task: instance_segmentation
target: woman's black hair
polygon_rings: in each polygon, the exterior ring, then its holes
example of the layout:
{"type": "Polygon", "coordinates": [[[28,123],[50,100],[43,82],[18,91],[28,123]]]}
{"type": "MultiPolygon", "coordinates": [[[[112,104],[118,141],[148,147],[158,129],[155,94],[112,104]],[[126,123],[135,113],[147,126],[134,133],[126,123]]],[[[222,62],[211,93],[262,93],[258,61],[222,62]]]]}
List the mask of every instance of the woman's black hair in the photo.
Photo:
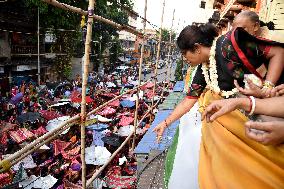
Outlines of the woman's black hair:
{"type": "Polygon", "coordinates": [[[260,20],[260,27],[267,26],[268,29],[270,30],[274,30],[275,28],[275,26],[273,22],[271,21],[270,21],[266,23],[260,20]]]}
{"type": "Polygon", "coordinates": [[[179,49],[183,51],[188,50],[192,52],[194,52],[196,47],[196,43],[207,47],[211,47],[213,42],[214,38],[218,36],[218,31],[216,27],[212,24],[208,23],[205,24],[201,24],[197,25],[197,24],[187,26],[182,30],[177,39],[177,45],[179,49]]]}

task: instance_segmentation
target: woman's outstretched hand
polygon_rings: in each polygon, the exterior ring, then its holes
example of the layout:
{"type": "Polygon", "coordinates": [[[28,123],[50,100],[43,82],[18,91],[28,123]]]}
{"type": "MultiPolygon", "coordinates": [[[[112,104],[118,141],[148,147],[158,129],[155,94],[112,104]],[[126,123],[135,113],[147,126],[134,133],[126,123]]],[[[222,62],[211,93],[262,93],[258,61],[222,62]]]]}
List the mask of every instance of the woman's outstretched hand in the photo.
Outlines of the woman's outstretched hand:
{"type": "Polygon", "coordinates": [[[273,95],[276,96],[280,96],[284,95],[284,84],[280,84],[282,85],[279,85],[274,88],[273,87],[271,94],[272,92],[272,97],[273,95]]]}
{"type": "Polygon", "coordinates": [[[207,122],[211,122],[215,120],[216,119],[221,116],[237,109],[237,108],[239,104],[238,100],[234,99],[225,99],[221,100],[213,101],[210,105],[206,107],[204,112],[202,114],[202,120],[206,119],[207,122]]]}
{"type": "Polygon", "coordinates": [[[164,121],[160,123],[153,129],[153,133],[154,131],[157,135],[157,140],[156,140],[158,144],[161,140],[163,135],[163,134],[166,128],[165,122],[164,121]]]}
{"type": "Polygon", "coordinates": [[[247,80],[248,86],[249,84],[249,89],[245,89],[239,86],[236,80],[235,79],[234,83],[237,89],[243,94],[247,96],[253,96],[259,98],[268,98],[278,96],[280,96],[284,94],[284,84],[278,86],[274,88],[261,88],[253,83],[251,80],[247,80]]]}
{"type": "Polygon", "coordinates": [[[250,89],[247,89],[240,87],[237,81],[235,80],[234,79],[234,84],[239,91],[240,92],[245,95],[248,96],[253,96],[259,98],[261,98],[263,95],[263,90],[252,82],[252,81],[248,79],[247,81],[249,88],[250,89]]]}

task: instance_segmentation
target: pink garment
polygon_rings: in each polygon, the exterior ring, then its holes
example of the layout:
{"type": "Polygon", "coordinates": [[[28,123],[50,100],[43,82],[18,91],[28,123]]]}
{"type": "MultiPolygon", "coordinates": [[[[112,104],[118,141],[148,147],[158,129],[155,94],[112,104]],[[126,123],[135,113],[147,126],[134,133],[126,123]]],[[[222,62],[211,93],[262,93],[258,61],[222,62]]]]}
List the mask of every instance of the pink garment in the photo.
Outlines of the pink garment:
{"type": "Polygon", "coordinates": [[[134,118],[132,117],[122,116],[122,118],[120,120],[119,125],[122,126],[126,126],[131,124],[132,122],[133,124],[134,118]]]}
{"type": "Polygon", "coordinates": [[[11,94],[13,98],[17,93],[17,88],[13,87],[11,90],[11,94]]]}
{"type": "Polygon", "coordinates": [[[98,114],[103,116],[107,115],[111,115],[115,113],[116,111],[116,110],[108,106],[106,107],[102,110],[103,111],[98,112],[98,114]]]}
{"type": "Polygon", "coordinates": [[[31,138],[35,135],[34,134],[25,128],[21,128],[15,131],[11,131],[9,132],[10,136],[15,142],[20,143],[26,140],[27,139],[31,138]]]}

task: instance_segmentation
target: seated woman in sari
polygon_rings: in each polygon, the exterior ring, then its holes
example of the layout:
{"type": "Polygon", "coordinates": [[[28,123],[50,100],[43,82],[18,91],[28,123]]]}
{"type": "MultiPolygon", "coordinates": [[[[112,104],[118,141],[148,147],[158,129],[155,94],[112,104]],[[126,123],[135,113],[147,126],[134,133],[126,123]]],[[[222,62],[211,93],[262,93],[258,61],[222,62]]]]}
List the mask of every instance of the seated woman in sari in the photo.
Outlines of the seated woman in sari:
{"type": "MultiPolygon", "coordinates": [[[[274,27],[267,27],[265,23],[261,22],[258,15],[254,12],[252,11],[246,10],[241,12],[234,18],[233,25],[232,23],[233,28],[241,27],[243,28],[249,33],[254,36],[258,36],[258,37],[279,42],[284,42],[284,36],[280,34],[276,31],[275,32],[274,27]]],[[[267,65],[263,65],[258,68],[257,70],[260,74],[264,78],[267,72],[267,65]]],[[[268,95],[271,89],[266,89],[266,92],[262,92],[265,94],[263,95],[268,95]]]]}
{"type": "MultiPolygon", "coordinates": [[[[244,30],[241,27],[231,31],[215,40],[213,39],[218,36],[215,27],[209,24],[197,26],[187,26],[180,34],[177,41],[179,47],[189,63],[194,66],[198,66],[187,96],[176,108],[169,117],[158,125],[154,130],[160,140],[166,127],[190,110],[196,101],[199,100],[200,111],[213,100],[235,96],[238,90],[234,86],[234,80],[237,80],[240,85],[244,85],[244,74],[254,74],[260,78],[262,77],[255,71],[263,62],[272,65],[273,70],[277,67],[275,74],[267,74],[266,79],[271,82],[276,83],[284,77],[282,73],[284,52],[283,48],[279,47],[281,44],[256,38],[250,35],[244,30]]],[[[221,117],[211,123],[202,122],[202,134],[199,165],[199,185],[201,189],[206,188],[214,189],[221,188],[272,188],[284,188],[284,161],[275,153],[284,154],[283,148],[277,149],[261,145],[252,141],[245,137],[243,126],[248,119],[244,114],[240,113],[221,117]]]]}
{"type": "Polygon", "coordinates": [[[246,31],[252,35],[257,36],[262,38],[280,42],[284,43],[284,39],[283,35],[275,30],[274,29],[274,24],[272,23],[265,23],[261,21],[260,22],[259,16],[253,11],[245,10],[241,12],[234,18],[233,25],[234,28],[241,27],[245,29],[246,31]],[[268,26],[269,24],[269,28],[268,26]]]}

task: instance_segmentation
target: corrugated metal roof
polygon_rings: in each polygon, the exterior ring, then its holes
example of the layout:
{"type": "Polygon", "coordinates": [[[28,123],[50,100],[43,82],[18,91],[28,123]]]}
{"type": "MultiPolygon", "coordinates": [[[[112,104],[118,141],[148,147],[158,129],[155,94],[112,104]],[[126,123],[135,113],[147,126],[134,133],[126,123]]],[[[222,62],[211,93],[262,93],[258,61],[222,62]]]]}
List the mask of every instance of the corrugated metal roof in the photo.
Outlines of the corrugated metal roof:
{"type": "Polygon", "coordinates": [[[168,95],[170,96],[167,96],[163,103],[158,106],[159,110],[170,110],[174,109],[179,102],[184,98],[185,94],[182,92],[174,92],[170,94],[168,95]]]}
{"type": "Polygon", "coordinates": [[[151,150],[158,150],[163,151],[171,145],[176,129],[179,124],[179,120],[173,123],[170,127],[166,129],[163,135],[163,137],[159,145],[156,141],[156,135],[153,131],[153,130],[157,125],[168,117],[173,110],[162,110],[157,113],[153,122],[151,126],[141,140],[136,148],[135,147],[134,153],[138,154],[149,154],[151,150]]]}
{"type": "Polygon", "coordinates": [[[184,81],[177,81],[173,89],[174,92],[182,92],[184,89],[184,81]]]}

